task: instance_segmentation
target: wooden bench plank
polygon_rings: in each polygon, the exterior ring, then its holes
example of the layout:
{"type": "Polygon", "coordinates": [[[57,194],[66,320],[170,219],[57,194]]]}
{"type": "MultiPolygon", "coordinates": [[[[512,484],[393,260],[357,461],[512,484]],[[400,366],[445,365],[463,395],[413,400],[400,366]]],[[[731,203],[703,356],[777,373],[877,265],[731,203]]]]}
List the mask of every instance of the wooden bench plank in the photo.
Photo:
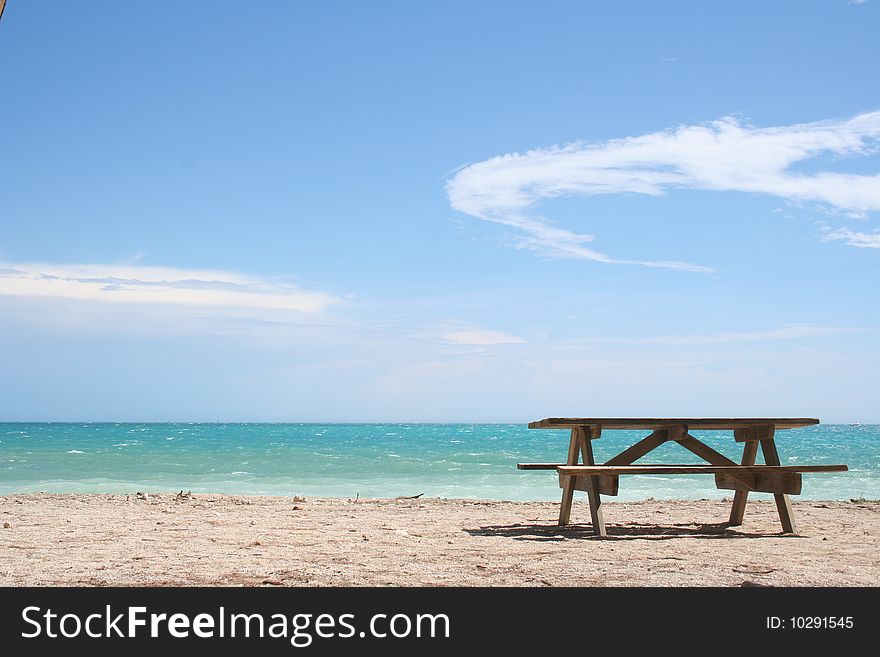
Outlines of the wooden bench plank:
{"type": "Polygon", "coordinates": [[[712,474],[723,473],[762,474],[796,472],[843,472],[848,470],[847,466],[842,464],[826,465],[796,465],[792,466],[770,465],[745,466],[739,465],[693,465],[685,464],[667,465],[657,464],[655,465],[633,465],[617,466],[597,465],[593,466],[575,465],[558,466],[557,471],[561,474],[573,476],[625,475],[648,474],[712,474]]]}

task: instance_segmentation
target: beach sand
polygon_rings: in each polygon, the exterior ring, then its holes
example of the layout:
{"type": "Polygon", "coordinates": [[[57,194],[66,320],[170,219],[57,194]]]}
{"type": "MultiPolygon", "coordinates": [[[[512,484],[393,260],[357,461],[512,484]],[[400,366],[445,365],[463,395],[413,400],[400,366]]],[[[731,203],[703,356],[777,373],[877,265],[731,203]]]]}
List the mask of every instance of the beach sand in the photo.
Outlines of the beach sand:
{"type": "Polygon", "coordinates": [[[144,499],[136,495],[20,494],[0,497],[0,585],[128,585],[359,586],[366,585],[555,586],[662,586],[705,585],[866,586],[880,584],[880,503],[795,501],[794,506],[799,535],[782,536],[773,501],[750,500],[742,528],[724,528],[730,503],[718,501],[646,501],[605,505],[609,537],[601,540],[590,533],[588,507],[579,494],[572,515],[573,525],[563,530],[555,526],[558,503],[423,499],[383,500],[309,499],[251,496],[150,494],[144,499]]]}

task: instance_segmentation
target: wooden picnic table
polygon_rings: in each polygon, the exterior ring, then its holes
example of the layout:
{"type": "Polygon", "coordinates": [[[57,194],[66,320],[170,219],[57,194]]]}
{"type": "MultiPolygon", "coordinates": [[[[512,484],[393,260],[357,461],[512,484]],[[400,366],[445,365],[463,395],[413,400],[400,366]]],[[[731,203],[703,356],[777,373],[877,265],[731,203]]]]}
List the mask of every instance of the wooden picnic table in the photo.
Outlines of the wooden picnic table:
{"type": "Polygon", "coordinates": [[[618,495],[619,475],[634,474],[715,474],[716,488],[736,491],[728,523],[731,527],[741,525],[748,493],[753,491],[773,493],[784,533],[796,532],[790,496],[801,493],[802,472],[838,472],[847,470],[847,465],[781,465],[775,442],[775,431],[819,424],[819,420],[811,418],[549,418],[529,423],[529,429],[571,429],[567,463],[520,463],[517,468],[525,470],[557,470],[562,493],[559,520],[561,527],[569,523],[574,490],[587,491],[594,533],[605,537],[606,532],[600,495],[618,495]],[[602,464],[596,464],[591,441],[601,438],[602,430],[652,430],[650,434],[602,464]],[[654,449],[671,440],[703,459],[705,464],[632,464],[654,449]],[[731,430],[736,442],[744,443],[741,462],[737,463],[691,435],[692,430],[731,430]],[[755,462],[759,445],[766,464],[757,466],[755,462]]]}

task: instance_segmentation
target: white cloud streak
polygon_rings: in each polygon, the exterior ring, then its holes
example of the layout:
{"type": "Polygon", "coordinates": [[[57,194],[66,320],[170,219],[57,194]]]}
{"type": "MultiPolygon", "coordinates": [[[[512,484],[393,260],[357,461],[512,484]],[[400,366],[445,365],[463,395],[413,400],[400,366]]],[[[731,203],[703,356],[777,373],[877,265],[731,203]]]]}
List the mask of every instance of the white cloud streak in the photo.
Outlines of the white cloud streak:
{"type": "Polygon", "coordinates": [[[670,130],[598,143],[577,143],[497,156],[462,168],[445,184],[451,207],[479,219],[515,228],[522,234],[520,246],[555,256],[694,271],[711,271],[707,267],[679,261],[646,261],[615,258],[586,246],[595,237],[556,226],[532,210],[542,200],[564,196],[632,193],[658,196],[672,189],[731,191],[770,195],[797,202],[816,202],[859,215],[880,209],[880,175],[864,175],[827,171],[809,174],[790,170],[791,165],[821,156],[863,156],[877,152],[880,136],[880,110],[845,119],[767,128],[748,127],[732,116],[704,125],[686,125],[670,130]]]}
{"type": "Polygon", "coordinates": [[[823,241],[843,240],[848,245],[860,248],[875,248],[880,249],[880,231],[871,233],[853,231],[845,228],[841,228],[827,233],[823,236],[823,241]]]}
{"type": "Polygon", "coordinates": [[[0,294],[22,297],[44,297],[123,304],[166,304],[182,306],[287,311],[309,314],[320,313],[337,301],[333,296],[320,292],[306,291],[292,285],[240,274],[213,270],[199,270],[131,265],[10,263],[0,263],[0,294]]]}

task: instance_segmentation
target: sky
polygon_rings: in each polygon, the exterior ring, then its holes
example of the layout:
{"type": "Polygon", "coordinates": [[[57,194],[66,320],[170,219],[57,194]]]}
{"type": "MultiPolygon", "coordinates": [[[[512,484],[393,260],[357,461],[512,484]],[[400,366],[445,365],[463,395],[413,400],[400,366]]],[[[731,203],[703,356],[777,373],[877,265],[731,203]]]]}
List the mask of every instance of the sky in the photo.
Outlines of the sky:
{"type": "Polygon", "coordinates": [[[8,0],[0,33],[0,420],[522,422],[552,416],[809,416],[828,422],[880,422],[880,83],[880,1],[785,2],[257,2],[118,3],[8,0]]]}

